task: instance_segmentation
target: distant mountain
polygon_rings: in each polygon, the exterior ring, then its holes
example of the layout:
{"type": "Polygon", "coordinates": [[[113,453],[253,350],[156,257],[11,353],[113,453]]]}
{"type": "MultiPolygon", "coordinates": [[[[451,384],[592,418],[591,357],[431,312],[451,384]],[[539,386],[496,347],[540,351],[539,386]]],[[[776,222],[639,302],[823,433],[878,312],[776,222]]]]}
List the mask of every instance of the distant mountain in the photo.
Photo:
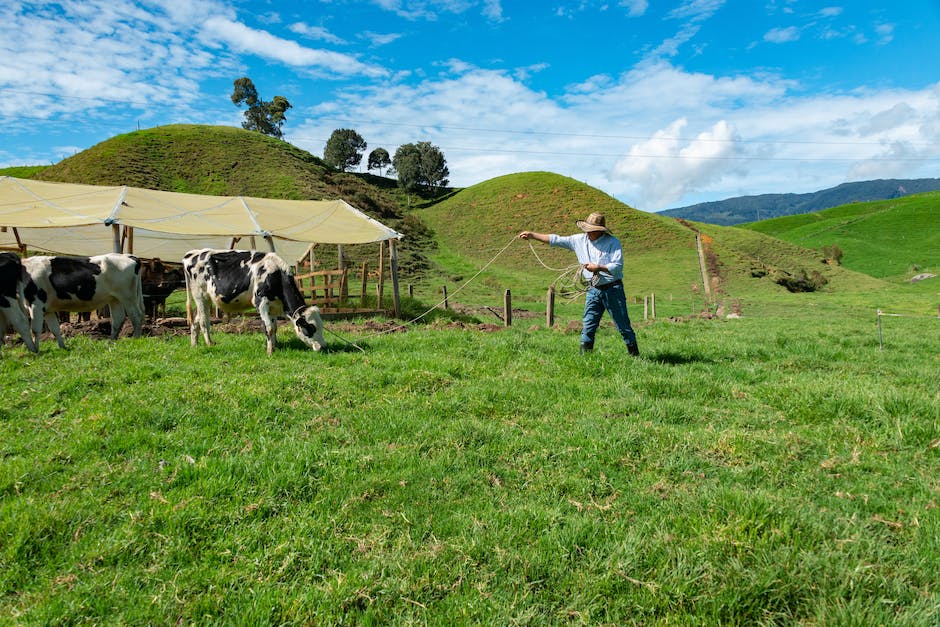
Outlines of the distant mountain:
{"type": "Polygon", "coordinates": [[[868,181],[844,183],[835,187],[811,193],[797,194],[768,194],[738,197],[661,211],[661,215],[712,224],[728,226],[797,214],[810,213],[855,202],[883,200],[931,191],[940,190],[940,178],[920,179],[883,179],[868,181]]]}

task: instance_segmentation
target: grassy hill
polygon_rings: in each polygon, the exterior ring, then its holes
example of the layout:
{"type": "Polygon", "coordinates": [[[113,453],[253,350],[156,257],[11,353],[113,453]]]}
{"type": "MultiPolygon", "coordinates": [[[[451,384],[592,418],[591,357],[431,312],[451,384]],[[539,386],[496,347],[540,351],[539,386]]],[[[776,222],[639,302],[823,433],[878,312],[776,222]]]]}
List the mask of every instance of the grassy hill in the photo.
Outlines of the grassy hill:
{"type": "Polygon", "coordinates": [[[837,245],[844,253],[841,263],[846,267],[872,276],[900,282],[922,272],[940,270],[940,192],[930,192],[891,200],[851,204],[814,213],[782,217],[744,225],[748,229],[790,242],[802,247],[818,249],[824,246],[837,245]]]}
{"type": "Polygon", "coordinates": [[[295,199],[318,199],[342,197],[361,210],[381,218],[399,217],[398,203],[389,192],[369,184],[353,174],[338,172],[328,167],[318,158],[286,142],[262,134],[233,127],[196,125],[169,125],[118,135],[36,173],[34,179],[106,185],[125,185],[178,192],[217,195],[235,195],[295,199]]]}
{"type": "Polygon", "coordinates": [[[594,211],[602,211],[625,247],[625,279],[628,295],[640,303],[644,295],[656,293],[659,315],[696,312],[703,304],[704,293],[695,233],[702,233],[710,288],[714,288],[714,300],[752,299],[770,301],[789,293],[776,279],[787,276],[821,276],[820,291],[826,293],[848,290],[868,291],[885,287],[883,282],[842,268],[825,264],[817,252],[747,230],[685,222],[637,210],[585,184],[557,174],[534,172],[499,177],[460,191],[436,205],[419,211],[420,217],[431,226],[441,249],[434,259],[456,286],[498,255],[477,288],[470,288],[470,295],[494,301],[497,290],[509,288],[523,298],[541,300],[547,288],[574,259],[570,252],[535,243],[534,255],[527,242],[512,239],[523,229],[566,234],[578,231],[574,223],[594,211]]]}
{"type": "MultiPolygon", "coordinates": [[[[169,125],[117,135],[49,167],[7,168],[0,173],[23,178],[101,185],[123,185],[187,193],[297,199],[340,198],[407,236],[399,247],[402,274],[419,274],[427,269],[426,250],[432,245],[423,229],[402,208],[406,201],[392,180],[376,176],[339,172],[327,166],[317,157],[284,141],[234,127],[195,125],[169,125]]],[[[351,262],[358,263],[360,257],[372,258],[374,250],[370,247],[348,247],[351,262]]],[[[328,261],[330,251],[324,251],[324,262],[328,261]]]]}

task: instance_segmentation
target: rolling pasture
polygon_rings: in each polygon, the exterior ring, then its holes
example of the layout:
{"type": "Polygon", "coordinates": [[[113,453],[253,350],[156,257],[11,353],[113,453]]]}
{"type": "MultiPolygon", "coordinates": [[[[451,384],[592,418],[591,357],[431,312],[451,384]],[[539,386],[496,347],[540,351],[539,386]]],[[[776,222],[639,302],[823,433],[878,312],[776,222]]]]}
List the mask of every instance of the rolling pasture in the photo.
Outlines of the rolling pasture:
{"type": "Polygon", "coordinates": [[[267,358],[259,334],[217,334],[218,346],[192,349],[182,335],[105,342],[76,336],[65,351],[44,340],[40,356],[7,345],[0,360],[0,495],[0,622],[19,624],[115,623],[364,624],[412,623],[739,624],[931,624],[940,620],[937,561],[940,550],[940,356],[940,320],[893,317],[881,351],[871,311],[838,308],[821,317],[659,320],[638,325],[642,358],[630,359],[611,328],[601,329],[595,354],[581,358],[574,333],[518,325],[495,333],[435,325],[380,335],[337,325],[363,352],[328,334],[331,351],[314,355],[283,329],[281,350],[267,358]]]}
{"type": "Polygon", "coordinates": [[[313,353],[282,323],[279,350],[267,357],[261,333],[215,333],[216,346],[190,348],[188,334],[109,341],[76,335],[64,351],[46,338],[37,356],[17,344],[0,347],[0,624],[362,624],[927,625],[940,623],[940,279],[908,283],[912,270],[935,271],[935,194],[893,200],[885,222],[855,216],[826,227],[806,216],[807,226],[751,225],[755,230],[682,222],[638,211],[576,181],[546,172],[511,175],[405,208],[405,197],[364,177],[329,172],[310,154],[230,128],[174,126],[123,135],[35,173],[52,179],[97,182],[131,179],[139,186],[215,193],[304,197],[339,194],[404,231],[402,285],[414,285],[418,300],[406,299],[407,318],[435,304],[446,286],[463,315],[437,313],[395,332],[371,321],[327,322],[328,351],[313,353]],[[625,282],[642,357],[630,358],[609,322],[599,331],[594,354],[578,355],[581,300],[558,299],[556,327],[544,326],[545,291],[574,260],[563,252],[512,239],[521,229],[566,233],[593,210],[603,210],[626,250],[625,282]],[[512,328],[468,323],[467,313],[492,324],[508,288],[518,309],[512,328]],[[773,277],[804,274],[821,279],[813,292],[789,293],[773,277]],[[828,265],[815,248],[835,243],[846,251],[842,266],[828,265]],[[655,293],[658,316],[644,321],[642,298],[655,293]],[[711,298],[706,299],[697,243],[702,243],[711,298]],[[194,173],[189,152],[199,151],[207,170],[194,173]]]}

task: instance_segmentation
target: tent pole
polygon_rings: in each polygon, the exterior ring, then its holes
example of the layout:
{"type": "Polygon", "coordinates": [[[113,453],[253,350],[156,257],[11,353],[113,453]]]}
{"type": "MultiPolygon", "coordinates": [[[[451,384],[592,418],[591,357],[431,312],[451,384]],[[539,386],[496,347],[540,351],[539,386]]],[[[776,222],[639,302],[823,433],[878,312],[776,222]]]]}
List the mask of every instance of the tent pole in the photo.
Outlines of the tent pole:
{"type": "Polygon", "coordinates": [[[393,291],[394,315],[397,319],[401,317],[401,307],[399,290],[398,271],[398,262],[397,239],[393,239],[389,240],[390,246],[390,269],[393,291]]]}
{"type": "Polygon", "coordinates": [[[112,229],[113,243],[113,251],[116,253],[121,253],[122,251],[121,242],[120,225],[115,223],[111,225],[112,229]]]}
{"type": "MultiPolygon", "coordinates": [[[[22,256],[26,256],[27,251],[27,247],[23,243],[20,238],[20,236],[18,232],[17,227],[12,227],[12,231],[16,241],[17,245],[20,250],[22,256]]],[[[3,227],[4,231],[7,227],[3,227]]]]}
{"type": "Polygon", "coordinates": [[[265,238],[269,246],[270,250],[270,252],[275,253],[276,253],[275,245],[274,244],[273,237],[269,235],[265,236],[265,238]]]}

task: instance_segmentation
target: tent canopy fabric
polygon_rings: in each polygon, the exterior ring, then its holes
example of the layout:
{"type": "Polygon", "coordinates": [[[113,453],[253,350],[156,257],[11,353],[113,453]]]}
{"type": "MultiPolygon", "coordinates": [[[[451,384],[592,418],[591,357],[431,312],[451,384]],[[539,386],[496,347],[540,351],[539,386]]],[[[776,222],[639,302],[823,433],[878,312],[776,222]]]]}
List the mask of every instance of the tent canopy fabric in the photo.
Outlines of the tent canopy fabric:
{"type": "Polygon", "coordinates": [[[268,238],[279,255],[290,261],[298,260],[312,243],[335,244],[363,244],[401,238],[400,234],[341,200],[315,201],[213,196],[160,191],[124,186],[98,186],[39,181],[3,176],[0,180],[0,228],[0,246],[25,245],[34,250],[71,255],[93,255],[114,251],[114,226],[133,227],[133,253],[142,257],[178,260],[189,250],[206,247],[229,248],[233,238],[247,238],[251,245],[239,244],[240,248],[268,248],[262,238],[268,238]]]}

